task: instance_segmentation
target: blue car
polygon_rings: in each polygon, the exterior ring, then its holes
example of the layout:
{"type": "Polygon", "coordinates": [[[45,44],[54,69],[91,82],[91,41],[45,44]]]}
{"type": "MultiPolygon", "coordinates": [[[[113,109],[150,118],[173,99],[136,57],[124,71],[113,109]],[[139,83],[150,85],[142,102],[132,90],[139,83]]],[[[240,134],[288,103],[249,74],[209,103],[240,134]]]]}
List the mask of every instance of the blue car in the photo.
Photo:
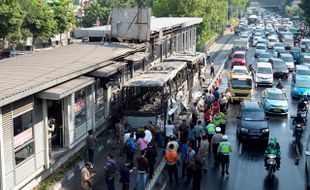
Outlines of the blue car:
{"type": "Polygon", "coordinates": [[[269,114],[286,115],[288,112],[288,99],[286,95],[283,90],[276,88],[268,88],[262,92],[262,104],[266,113],[269,114]]]}
{"type": "Polygon", "coordinates": [[[294,83],[292,83],[291,92],[292,97],[294,98],[298,98],[298,99],[302,98],[305,94],[310,98],[310,76],[304,75],[297,75],[296,74],[294,83]]]}

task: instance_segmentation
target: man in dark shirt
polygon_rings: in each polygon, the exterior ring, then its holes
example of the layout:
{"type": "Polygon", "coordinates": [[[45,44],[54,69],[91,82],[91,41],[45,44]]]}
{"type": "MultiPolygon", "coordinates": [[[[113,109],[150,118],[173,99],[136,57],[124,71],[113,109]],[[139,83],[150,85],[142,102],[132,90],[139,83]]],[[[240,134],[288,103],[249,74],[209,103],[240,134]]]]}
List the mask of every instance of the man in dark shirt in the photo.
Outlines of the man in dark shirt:
{"type": "Polygon", "coordinates": [[[135,187],[136,189],[140,189],[144,190],[147,182],[147,175],[149,168],[149,166],[147,158],[145,156],[147,151],[143,150],[142,149],[140,157],[137,158],[138,164],[137,170],[138,174],[137,175],[135,187]]]}
{"type": "Polygon", "coordinates": [[[150,143],[149,143],[147,148],[146,151],[146,157],[148,161],[149,167],[149,171],[148,176],[149,180],[153,178],[152,177],[154,172],[154,167],[156,162],[156,158],[158,154],[157,155],[157,151],[152,142],[150,143]]]}
{"type": "Polygon", "coordinates": [[[187,142],[188,141],[189,131],[189,127],[186,123],[186,120],[182,120],[182,122],[178,129],[178,136],[180,140],[181,144],[183,144],[187,142]]]}
{"type": "Polygon", "coordinates": [[[130,161],[128,160],[127,159],[122,167],[121,166],[120,173],[120,181],[122,184],[122,190],[129,190],[130,188],[130,171],[129,169],[130,165],[130,161]]]}

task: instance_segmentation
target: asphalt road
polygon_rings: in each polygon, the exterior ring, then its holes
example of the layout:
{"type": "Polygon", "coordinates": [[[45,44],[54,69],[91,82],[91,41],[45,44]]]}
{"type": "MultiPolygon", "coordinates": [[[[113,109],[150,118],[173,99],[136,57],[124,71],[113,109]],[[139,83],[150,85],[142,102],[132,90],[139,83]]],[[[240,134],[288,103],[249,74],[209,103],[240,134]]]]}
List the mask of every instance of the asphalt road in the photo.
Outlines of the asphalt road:
{"type": "MultiPolygon", "coordinates": [[[[290,93],[291,73],[290,76],[287,80],[283,79],[282,80],[285,87],[287,96],[289,100],[289,116],[269,116],[270,137],[277,137],[281,147],[282,157],[280,170],[276,172],[274,178],[272,179],[267,178],[267,173],[264,167],[264,152],[265,148],[259,143],[240,143],[236,137],[236,116],[240,106],[237,104],[230,105],[228,112],[228,119],[227,134],[232,145],[233,151],[230,160],[230,175],[221,177],[220,168],[214,166],[213,161],[210,157],[209,162],[209,168],[207,173],[203,175],[201,187],[202,190],[281,190],[300,190],[305,189],[305,161],[303,153],[304,149],[301,152],[301,157],[299,165],[295,165],[296,152],[294,147],[291,126],[291,120],[290,116],[296,114],[297,101],[291,98],[290,93]]],[[[167,185],[165,189],[186,190],[191,189],[191,184],[186,184],[183,179],[180,185],[167,185]]],[[[255,88],[253,99],[259,101],[261,97],[261,92],[266,88],[262,87],[255,88]]],[[[247,58],[248,62],[252,62],[256,63],[256,58],[253,62],[254,50],[252,47],[248,52],[247,58]]],[[[223,90],[227,88],[227,75],[224,74],[220,90],[223,90]]],[[[304,147],[310,130],[306,128],[302,140],[304,147]]],[[[277,84],[278,80],[274,80],[274,84],[277,84]]]]}

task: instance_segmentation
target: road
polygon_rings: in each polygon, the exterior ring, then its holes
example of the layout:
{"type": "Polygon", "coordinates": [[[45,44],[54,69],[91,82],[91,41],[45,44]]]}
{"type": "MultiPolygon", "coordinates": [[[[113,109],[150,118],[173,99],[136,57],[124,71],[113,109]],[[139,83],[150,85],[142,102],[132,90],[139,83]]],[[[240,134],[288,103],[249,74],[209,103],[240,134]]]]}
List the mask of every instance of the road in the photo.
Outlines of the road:
{"type": "MultiPolygon", "coordinates": [[[[290,190],[294,189],[298,190],[305,189],[305,162],[303,152],[302,153],[299,165],[295,165],[295,158],[296,154],[294,150],[292,133],[290,124],[291,122],[290,115],[295,115],[296,113],[297,101],[291,99],[290,92],[291,75],[287,80],[282,80],[289,100],[289,116],[267,116],[271,118],[268,122],[270,129],[270,137],[277,137],[281,147],[282,157],[280,170],[275,173],[275,177],[272,179],[267,179],[267,173],[264,168],[264,152],[265,148],[258,143],[239,143],[236,137],[236,116],[240,106],[237,104],[230,105],[227,116],[228,118],[227,134],[232,145],[233,151],[230,161],[230,175],[222,177],[220,173],[220,168],[214,166],[213,161],[210,157],[209,162],[209,168],[207,173],[203,175],[201,187],[202,190],[269,190],[290,190]]],[[[186,184],[183,179],[180,185],[167,185],[165,189],[186,190],[191,189],[191,185],[186,184]]],[[[261,92],[266,88],[262,87],[255,88],[253,99],[259,101],[261,97],[261,92]]],[[[256,64],[256,58],[253,62],[254,49],[250,48],[247,55],[247,61],[256,64]]],[[[223,82],[220,87],[220,91],[227,88],[227,76],[225,73],[223,77],[223,82]]],[[[302,140],[304,146],[310,130],[306,129],[302,140]]],[[[274,80],[274,84],[277,84],[278,80],[274,80]]]]}

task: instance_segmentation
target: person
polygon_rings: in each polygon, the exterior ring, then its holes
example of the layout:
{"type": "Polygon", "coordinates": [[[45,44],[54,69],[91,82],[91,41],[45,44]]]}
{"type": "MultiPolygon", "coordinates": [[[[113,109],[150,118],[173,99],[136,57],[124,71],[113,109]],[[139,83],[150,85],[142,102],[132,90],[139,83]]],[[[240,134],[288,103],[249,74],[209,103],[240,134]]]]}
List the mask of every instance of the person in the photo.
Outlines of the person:
{"type": "Polygon", "coordinates": [[[211,106],[213,103],[215,99],[213,93],[212,95],[211,90],[210,90],[206,93],[205,98],[205,104],[209,106],[211,106]]]}
{"type": "Polygon", "coordinates": [[[224,175],[224,171],[226,168],[226,175],[229,175],[229,158],[230,154],[232,151],[230,143],[228,141],[228,137],[227,135],[223,135],[222,140],[219,145],[218,149],[219,159],[221,163],[222,169],[222,170],[221,174],[224,175]]]}
{"type": "Polygon", "coordinates": [[[125,142],[129,145],[128,146],[126,153],[126,156],[127,160],[131,161],[130,162],[130,168],[133,168],[134,166],[134,154],[137,150],[137,146],[134,139],[134,135],[133,131],[130,135],[130,139],[129,137],[128,142],[127,141],[125,142]]]}
{"type": "Polygon", "coordinates": [[[91,162],[86,162],[84,167],[81,170],[81,186],[83,190],[90,190],[92,189],[93,179],[93,177],[96,175],[93,173],[91,173],[91,168],[92,170],[93,166],[91,162]]]}
{"type": "Polygon", "coordinates": [[[123,138],[122,138],[124,134],[124,129],[123,120],[121,119],[119,119],[115,125],[115,133],[117,141],[119,144],[123,144],[122,143],[123,138]]]}
{"type": "Polygon", "coordinates": [[[158,154],[156,149],[153,144],[153,142],[151,142],[150,144],[149,142],[147,149],[146,148],[146,153],[145,157],[147,158],[149,166],[148,177],[149,180],[151,180],[153,176],[154,172],[154,167],[156,162],[156,158],[158,154]]]}
{"type": "Polygon", "coordinates": [[[194,126],[195,125],[191,125],[190,127],[189,134],[189,141],[192,147],[195,149],[196,145],[195,137],[196,137],[195,133],[196,133],[194,126]]]}
{"type": "Polygon", "coordinates": [[[193,176],[192,177],[193,173],[193,169],[195,165],[194,158],[194,157],[196,153],[193,148],[191,144],[189,144],[187,152],[187,168],[186,173],[187,179],[187,183],[190,183],[191,180],[193,176]]]}
{"type": "Polygon", "coordinates": [[[226,112],[227,108],[228,100],[225,93],[222,93],[220,99],[219,98],[220,110],[222,112],[226,112]]]}
{"type": "Polygon", "coordinates": [[[186,123],[186,121],[187,120],[183,119],[181,124],[178,128],[178,137],[181,143],[182,144],[186,143],[188,141],[189,135],[189,127],[186,123]]]}
{"type": "MultiPolygon", "coordinates": [[[[216,101],[218,100],[214,101],[213,106],[213,115],[217,114],[220,110],[220,105],[218,101],[216,101]]],[[[213,117],[213,119],[214,119],[214,118],[213,117]]]]}
{"type": "Polygon", "coordinates": [[[196,190],[200,190],[201,184],[202,175],[202,171],[204,160],[203,154],[202,151],[198,151],[198,152],[194,157],[194,161],[195,163],[192,171],[193,177],[193,188],[191,189],[196,190]]]}
{"type": "MultiPolygon", "coordinates": [[[[152,129],[151,128],[148,124],[148,126],[145,126],[144,129],[145,129],[144,133],[145,135],[144,140],[147,142],[151,142],[153,138],[153,135],[151,131],[152,129]],[[150,128],[151,130],[149,130],[150,128]]],[[[150,120],[149,122],[151,122],[150,120]]]]}
{"type": "Polygon", "coordinates": [[[202,121],[200,120],[198,120],[197,123],[194,128],[195,128],[195,143],[197,147],[197,149],[199,149],[201,142],[201,138],[205,133],[204,127],[202,125],[202,121]]]}
{"type": "Polygon", "coordinates": [[[284,88],[282,83],[281,79],[279,79],[278,84],[277,83],[276,88],[281,89],[283,89],[284,88]]]}
{"type": "Polygon", "coordinates": [[[137,173],[138,173],[136,178],[135,189],[141,190],[145,190],[145,188],[147,181],[147,174],[149,170],[149,166],[147,158],[145,156],[147,151],[143,150],[142,149],[141,154],[137,159],[138,166],[137,167],[137,173]]]}
{"type": "Polygon", "coordinates": [[[215,127],[216,127],[213,123],[209,123],[211,124],[208,124],[206,128],[209,142],[210,143],[213,136],[216,132],[215,131],[215,127]]]}
{"type": "Polygon", "coordinates": [[[170,140],[167,144],[166,150],[168,150],[171,143],[172,144],[174,145],[174,150],[178,152],[179,145],[178,142],[177,142],[175,137],[173,136],[172,136],[169,138],[170,140]]]}
{"type": "Polygon", "coordinates": [[[207,64],[210,60],[210,53],[208,48],[206,51],[206,58],[207,64]]]}
{"type": "Polygon", "coordinates": [[[188,151],[189,141],[187,141],[187,142],[183,144],[181,149],[182,155],[181,154],[182,158],[181,156],[182,160],[182,177],[183,179],[186,175],[187,163],[187,155],[188,151]]]}
{"type": "Polygon", "coordinates": [[[148,131],[152,133],[145,136],[148,136],[149,140],[148,138],[148,142],[152,142],[151,141],[156,139],[157,134],[156,130],[153,125],[153,122],[152,121],[148,121],[147,128],[148,131]]]}
{"type": "Polygon", "coordinates": [[[221,129],[222,134],[225,134],[226,128],[226,117],[224,113],[223,112],[219,112],[212,118],[214,118],[212,123],[216,125],[214,126],[220,127],[221,129]]]}
{"type": "Polygon", "coordinates": [[[172,178],[174,175],[175,183],[178,184],[178,173],[177,168],[178,154],[174,149],[174,145],[170,143],[169,148],[165,153],[165,157],[166,165],[168,169],[169,179],[170,184],[174,183],[173,182],[173,178],[172,178]]]}
{"type": "Polygon", "coordinates": [[[215,76],[215,69],[214,60],[211,61],[210,70],[210,76],[213,77],[215,76]]]}
{"type": "Polygon", "coordinates": [[[218,164],[218,151],[217,153],[218,147],[219,145],[222,140],[223,134],[221,133],[221,129],[220,127],[216,127],[216,134],[214,135],[213,136],[211,140],[212,153],[214,158],[214,163],[217,164],[218,164]]]}
{"type": "Polygon", "coordinates": [[[297,107],[297,111],[306,111],[307,109],[307,105],[303,99],[300,99],[300,100],[297,107]]]}
{"type": "Polygon", "coordinates": [[[126,160],[124,164],[122,166],[120,170],[120,183],[122,183],[122,190],[130,190],[130,180],[131,176],[130,178],[131,173],[129,168],[130,166],[130,161],[128,160],[126,160]]]}
{"type": "Polygon", "coordinates": [[[147,141],[145,137],[145,133],[142,133],[140,138],[139,138],[137,142],[138,148],[140,151],[145,150],[146,149],[149,142],[147,141]]]}
{"type": "Polygon", "coordinates": [[[94,164],[94,160],[96,149],[96,138],[93,133],[93,130],[91,130],[87,133],[89,134],[87,138],[87,144],[86,142],[87,146],[88,156],[88,161],[92,163],[93,164],[94,164]]]}
{"type": "Polygon", "coordinates": [[[131,131],[131,130],[132,129],[128,128],[126,133],[124,134],[124,138],[123,142],[125,143],[130,137],[131,133],[133,133],[133,139],[136,140],[136,133],[131,131]]]}
{"type": "Polygon", "coordinates": [[[109,154],[107,157],[107,161],[105,167],[104,165],[105,175],[105,180],[107,185],[107,189],[110,190],[115,190],[114,181],[115,176],[116,172],[116,163],[114,159],[113,161],[113,155],[109,154]]]}
{"type": "Polygon", "coordinates": [[[248,67],[250,72],[253,72],[254,70],[253,64],[250,64],[249,67],[248,67]]]}
{"type": "Polygon", "coordinates": [[[175,126],[173,125],[171,120],[168,120],[168,125],[166,125],[165,132],[165,146],[166,146],[168,142],[170,137],[174,135],[175,126]]]}
{"type": "Polygon", "coordinates": [[[208,105],[205,110],[204,114],[205,124],[207,125],[211,122],[212,122],[211,107],[208,105]]]}
{"type": "Polygon", "coordinates": [[[277,168],[278,171],[280,167],[281,153],[279,143],[278,143],[276,138],[273,137],[273,139],[272,137],[268,145],[268,146],[265,151],[265,156],[266,154],[265,158],[264,163],[265,161],[265,167],[267,166],[267,162],[268,158],[267,155],[270,154],[271,154],[277,157],[275,158],[276,162],[277,168]]]}
{"type": "Polygon", "coordinates": [[[226,94],[225,94],[228,100],[228,101],[227,108],[229,104],[229,103],[233,103],[232,95],[230,91],[229,90],[228,88],[226,91],[226,94]]]}
{"type": "Polygon", "coordinates": [[[203,159],[203,164],[202,169],[204,172],[205,173],[207,172],[208,164],[208,157],[209,147],[209,143],[207,139],[207,137],[208,136],[204,135],[202,137],[202,142],[200,148],[199,147],[199,152],[200,152],[203,159]]]}
{"type": "Polygon", "coordinates": [[[197,102],[195,102],[192,107],[191,109],[192,117],[192,123],[195,124],[196,124],[198,118],[199,112],[197,105],[198,105],[197,102]]]}
{"type": "Polygon", "coordinates": [[[165,128],[164,115],[161,115],[158,120],[157,123],[157,141],[159,148],[164,148],[164,136],[165,128]]]}
{"type": "Polygon", "coordinates": [[[216,86],[213,93],[214,97],[214,101],[218,101],[220,97],[220,95],[218,91],[220,89],[217,87],[216,86]]]}
{"type": "Polygon", "coordinates": [[[49,148],[48,146],[49,150],[49,157],[53,156],[52,155],[52,133],[54,132],[55,128],[55,122],[56,122],[54,118],[50,117],[52,118],[49,118],[48,123],[48,142],[49,148]]]}

